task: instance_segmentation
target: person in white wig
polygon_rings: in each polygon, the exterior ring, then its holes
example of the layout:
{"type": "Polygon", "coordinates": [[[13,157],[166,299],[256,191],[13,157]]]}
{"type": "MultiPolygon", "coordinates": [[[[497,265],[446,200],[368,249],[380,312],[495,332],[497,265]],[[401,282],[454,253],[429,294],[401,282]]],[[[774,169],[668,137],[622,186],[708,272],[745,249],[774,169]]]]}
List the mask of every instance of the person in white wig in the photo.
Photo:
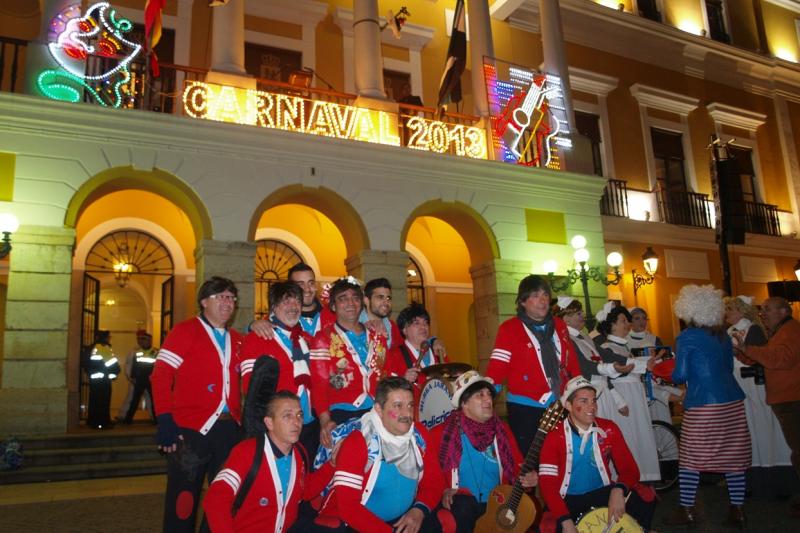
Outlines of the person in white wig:
{"type": "Polygon", "coordinates": [[[610,419],[615,412],[623,416],[628,416],[629,410],[627,404],[620,394],[614,388],[609,386],[609,378],[616,378],[633,370],[633,364],[629,364],[626,357],[618,355],[611,351],[597,347],[589,336],[582,332],[586,322],[581,303],[573,297],[563,295],[558,297],[553,309],[553,314],[563,319],[567,326],[570,337],[577,353],[582,375],[599,391],[597,400],[598,408],[598,417],[610,419]]]}
{"type": "Polygon", "coordinates": [[[641,377],[646,371],[651,370],[659,360],[657,355],[646,357],[634,357],[627,345],[627,335],[630,330],[631,315],[624,306],[619,306],[609,301],[596,316],[600,333],[605,335],[605,341],[601,344],[601,348],[608,349],[620,356],[627,358],[628,363],[634,365],[634,370],[611,380],[614,389],[618,391],[628,405],[629,413],[627,417],[615,412],[610,417],[621,429],[640,470],[640,481],[656,481],[661,478],[655,439],[652,429],[652,420],[648,408],[648,403],[641,377]]]}
{"type": "MultiPolygon", "coordinates": [[[[765,381],[762,367],[758,365],[747,365],[735,358],[734,363],[734,377],[746,395],[745,402],[746,416],[751,439],[752,453],[752,465],[748,472],[748,488],[753,496],[783,496],[792,493],[791,485],[796,477],[791,465],[791,451],[787,444],[782,430],[772,410],[766,402],[765,381]]],[[[743,331],[746,345],[759,346],[767,345],[767,338],[753,302],[753,298],[748,296],[723,297],[725,308],[725,321],[729,327],[727,331],[735,344],[732,334],[743,331]]]]}
{"type": "Polygon", "coordinates": [[[730,503],[726,526],[742,527],[746,524],[743,506],[745,494],[745,473],[751,462],[751,446],[744,405],[745,396],[733,376],[733,345],[723,326],[724,305],[721,291],[711,286],[686,285],[682,288],[674,305],[674,314],[688,326],[677,338],[676,365],[672,378],[674,383],[687,385],[681,434],[679,460],[680,505],[668,522],[672,525],[694,525],[697,520],[694,505],[701,472],[725,473],[730,503]]]}

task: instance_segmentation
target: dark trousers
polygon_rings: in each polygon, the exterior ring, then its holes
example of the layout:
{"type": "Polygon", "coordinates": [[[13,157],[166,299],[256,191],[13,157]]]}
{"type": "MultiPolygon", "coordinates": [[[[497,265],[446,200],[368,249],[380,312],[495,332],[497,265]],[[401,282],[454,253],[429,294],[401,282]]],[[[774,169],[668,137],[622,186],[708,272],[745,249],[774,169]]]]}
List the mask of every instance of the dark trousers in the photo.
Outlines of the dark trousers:
{"type": "Polygon", "coordinates": [[[507,402],[508,424],[523,456],[527,453],[535,437],[540,419],[546,408],[540,408],[518,404],[511,402],[507,402]]]}
{"type": "Polygon", "coordinates": [[[791,461],[796,473],[800,478],[800,401],[794,401],[774,404],[771,407],[781,427],[785,439],[791,451],[791,461]]]}
{"type": "Polygon", "coordinates": [[[155,420],[154,406],[151,384],[149,378],[137,378],[134,384],[134,388],[130,405],[127,413],[124,418],[124,423],[131,423],[137,410],[143,394],[146,390],[151,398],[150,405],[150,414],[153,420],[155,420]]]}
{"type": "Polygon", "coordinates": [[[486,512],[487,504],[478,502],[474,496],[469,494],[458,494],[454,496],[450,511],[456,523],[456,533],[472,533],[478,519],[486,512]]]}
{"type": "Polygon", "coordinates": [[[194,532],[198,501],[205,477],[210,484],[221,468],[239,438],[239,427],[231,418],[217,421],[206,435],[186,428],[179,428],[182,438],[179,442],[177,451],[167,455],[167,483],[163,527],[164,533],[194,532]]]}
{"type": "Polygon", "coordinates": [[[299,439],[299,441],[305,449],[307,453],[307,466],[310,472],[320,443],[320,426],[318,418],[313,420],[313,421],[303,426],[299,439]]]}
{"type": "MultiPolygon", "coordinates": [[[[567,495],[564,499],[566,505],[569,510],[571,517],[576,523],[579,516],[596,507],[607,507],[612,486],[606,486],[599,489],[580,495],[567,495]]],[[[630,515],[637,521],[644,531],[649,531],[655,510],[656,500],[649,502],[643,501],[635,490],[630,495],[625,506],[626,513],[630,515]]],[[[557,528],[557,532],[561,532],[560,523],[557,528]]]]}
{"type": "Polygon", "coordinates": [[[110,405],[112,389],[112,385],[111,380],[104,378],[98,379],[91,379],[89,386],[89,400],[87,420],[87,425],[91,427],[107,426],[111,423],[110,410],[110,405]]]}

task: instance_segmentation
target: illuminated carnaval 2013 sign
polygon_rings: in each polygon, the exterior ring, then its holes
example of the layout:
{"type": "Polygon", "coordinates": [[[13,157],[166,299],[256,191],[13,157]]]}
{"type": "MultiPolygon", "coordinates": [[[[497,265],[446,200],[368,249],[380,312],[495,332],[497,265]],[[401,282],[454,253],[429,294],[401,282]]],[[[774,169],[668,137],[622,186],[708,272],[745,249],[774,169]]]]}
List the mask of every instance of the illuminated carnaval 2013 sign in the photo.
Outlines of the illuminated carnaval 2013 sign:
{"type": "Polygon", "coordinates": [[[303,98],[298,96],[225,86],[195,81],[186,81],[183,97],[183,107],[186,114],[195,118],[256,126],[315,135],[395,146],[404,146],[415,149],[442,153],[449,152],[460,156],[483,159],[487,157],[485,132],[481,128],[435,121],[415,116],[399,116],[395,113],[303,98]],[[400,117],[403,121],[404,135],[400,134],[400,117]]]}

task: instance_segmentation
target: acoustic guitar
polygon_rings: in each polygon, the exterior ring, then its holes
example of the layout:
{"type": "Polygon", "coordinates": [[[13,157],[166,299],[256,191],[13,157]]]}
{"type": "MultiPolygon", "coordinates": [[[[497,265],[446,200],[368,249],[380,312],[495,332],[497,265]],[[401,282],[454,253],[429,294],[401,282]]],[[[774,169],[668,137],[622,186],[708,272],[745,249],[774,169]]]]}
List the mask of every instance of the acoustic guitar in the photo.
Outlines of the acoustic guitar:
{"type": "MultiPolygon", "coordinates": [[[[532,526],[540,512],[538,508],[539,503],[526,494],[518,477],[512,485],[498,485],[491,492],[488,499],[486,512],[476,523],[474,531],[478,533],[524,533],[532,526]]],[[[535,437],[527,453],[519,475],[525,474],[538,467],[540,451],[545,437],[559,422],[563,414],[563,407],[558,400],[545,411],[540,420],[535,437]]]]}

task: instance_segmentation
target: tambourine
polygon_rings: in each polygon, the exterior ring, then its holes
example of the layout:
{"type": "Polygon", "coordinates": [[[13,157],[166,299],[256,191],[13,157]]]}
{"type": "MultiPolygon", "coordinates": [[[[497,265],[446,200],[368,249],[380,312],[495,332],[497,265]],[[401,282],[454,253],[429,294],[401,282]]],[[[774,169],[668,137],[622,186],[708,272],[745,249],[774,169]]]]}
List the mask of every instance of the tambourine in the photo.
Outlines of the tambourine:
{"type": "Polygon", "coordinates": [[[609,527],[608,520],[608,507],[599,507],[591,510],[579,517],[576,527],[579,533],[644,533],[643,529],[633,517],[626,513],[621,518],[619,521],[612,523],[609,527]]]}

